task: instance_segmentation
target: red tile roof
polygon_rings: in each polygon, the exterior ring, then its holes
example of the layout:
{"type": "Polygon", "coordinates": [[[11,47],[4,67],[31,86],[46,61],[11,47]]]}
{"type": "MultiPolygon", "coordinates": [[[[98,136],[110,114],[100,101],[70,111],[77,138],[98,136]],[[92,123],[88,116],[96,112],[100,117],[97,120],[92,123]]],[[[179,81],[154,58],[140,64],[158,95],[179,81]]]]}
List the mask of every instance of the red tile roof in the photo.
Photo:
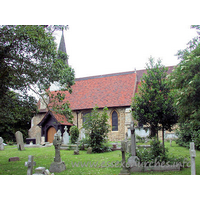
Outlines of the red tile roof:
{"type": "Polygon", "coordinates": [[[136,73],[132,72],[128,72],[124,73],[121,73],[106,75],[83,78],[75,79],[75,85],[72,86],[72,94],[69,94],[69,92],[65,92],[65,100],[70,101],[70,107],[72,110],[93,109],[96,105],[100,108],[106,107],[117,107],[130,106],[132,101],[133,94],[134,94],[136,78],[136,73]]]}
{"type": "Polygon", "coordinates": [[[70,125],[70,126],[74,125],[68,122],[66,117],[63,115],[57,113],[53,111],[48,111],[39,124],[38,123],[39,126],[46,122],[47,119],[48,121],[48,117],[49,115],[55,118],[57,122],[61,124],[62,125],[70,125]]]}
{"type": "MultiPolygon", "coordinates": [[[[69,92],[64,92],[66,96],[65,97],[65,101],[69,101],[71,110],[93,109],[96,105],[100,108],[107,107],[129,107],[136,92],[138,92],[138,87],[141,83],[140,84],[140,80],[143,74],[146,73],[146,70],[139,70],[135,72],[133,71],[105,75],[88,77],[75,79],[75,83],[72,87],[72,94],[69,94],[69,92]],[[137,75],[137,80],[136,78],[137,75]]],[[[173,67],[168,67],[168,74],[172,72],[173,67]]],[[[54,93],[56,92],[51,92],[54,93]]]]}
{"type": "Polygon", "coordinates": [[[74,125],[68,122],[66,117],[63,115],[57,113],[53,111],[51,111],[53,115],[57,121],[58,122],[63,125],[74,125]]]}

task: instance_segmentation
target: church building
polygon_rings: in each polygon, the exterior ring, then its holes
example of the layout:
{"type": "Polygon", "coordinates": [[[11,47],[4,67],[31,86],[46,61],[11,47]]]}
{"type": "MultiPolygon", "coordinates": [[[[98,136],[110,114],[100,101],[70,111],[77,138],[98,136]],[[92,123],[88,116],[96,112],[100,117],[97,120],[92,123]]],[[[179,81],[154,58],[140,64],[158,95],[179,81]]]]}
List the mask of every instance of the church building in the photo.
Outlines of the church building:
{"type": "MultiPolygon", "coordinates": [[[[111,141],[120,141],[125,139],[126,135],[130,135],[130,128],[129,130],[130,123],[133,119],[131,113],[131,106],[132,100],[135,94],[138,90],[138,85],[140,85],[140,80],[143,74],[146,73],[146,70],[135,70],[133,71],[110,74],[80,78],[75,78],[75,83],[72,87],[72,94],[66,91],[65,94],[65,101],[69,101],[73,116],[73,124],[71,124],[67,121],[66,117],[47,110],[45,104],[41,100],[38,102],[39,112],[36,116],[33,117],[31,124],[31,128],[29,131],[29,137],[36,138],[36,143],[40,143],[41,139],[41,136],[45,137],[45,142],[52,142],[54,134],[60,129],[63,135],[64,131],[64,127],[67,126],[69,131],[70,126],[76,125],[80,131],[80,138],[85,138],[84,131],[82,127],[85,119],[85,115],[91,112],[94,107],[97,105],[100,111],[105,107],[109,108],[107,112],[109,118],[108,122],[112,128],[108,134],[108,139],[111,141]]],[[[63,33],[62,35],[59,50],[66,52],[64,37],[63,33]]],[[[53,85],[49,88],[52,92],[59,89],[59,86],[53,85]]],[[[168,67],[168,73],[172,73],[173,67],[168,67]]],[[[137,126],[139,124],[134,124],[137,126]]]]}

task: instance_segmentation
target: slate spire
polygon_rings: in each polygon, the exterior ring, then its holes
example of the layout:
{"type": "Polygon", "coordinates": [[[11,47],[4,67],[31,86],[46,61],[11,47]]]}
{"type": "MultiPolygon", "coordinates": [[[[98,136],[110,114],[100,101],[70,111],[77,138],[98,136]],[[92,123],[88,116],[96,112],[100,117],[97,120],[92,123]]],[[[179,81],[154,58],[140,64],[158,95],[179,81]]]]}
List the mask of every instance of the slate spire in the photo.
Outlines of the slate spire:
{"type": "MultiPolygon", "coordinates": [[[[64,34],[64,30],[62,30],[62,34],[59,46],[58,50],[63,52],[67,54],[65,43],[64,34]]],[[[66,64],[68,65],[68,60],[67,58],[66,64]]]]}

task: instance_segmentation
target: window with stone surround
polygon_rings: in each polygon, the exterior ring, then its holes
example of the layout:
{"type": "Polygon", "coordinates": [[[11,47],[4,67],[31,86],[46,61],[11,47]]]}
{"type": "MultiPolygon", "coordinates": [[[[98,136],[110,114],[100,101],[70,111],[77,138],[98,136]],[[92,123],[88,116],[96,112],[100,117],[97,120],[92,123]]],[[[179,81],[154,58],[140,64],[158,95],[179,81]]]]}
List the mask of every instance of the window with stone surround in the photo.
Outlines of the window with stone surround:
{"type": "Polygon", "coordinates": [[[118,113],[114,110],[112,113],[112,131],[118,131],[118,113]]]}
{"type": "Polygon", "coordinates": [[[82,113],[82,121],[83,119],[82,123],[84,124],[84,123],[86,119],[86,115],[91,113],[91,111],[86,111],[82,113]]]}

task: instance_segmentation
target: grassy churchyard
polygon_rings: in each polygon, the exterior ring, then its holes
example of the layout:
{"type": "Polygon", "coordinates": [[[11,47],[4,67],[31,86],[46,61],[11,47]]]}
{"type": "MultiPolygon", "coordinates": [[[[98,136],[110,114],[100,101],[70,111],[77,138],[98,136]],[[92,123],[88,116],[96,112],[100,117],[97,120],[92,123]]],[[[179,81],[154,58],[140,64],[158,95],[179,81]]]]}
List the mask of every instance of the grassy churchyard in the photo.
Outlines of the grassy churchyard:
{"type": "MultiPolygon", "coordinates": [[[[102,153],[97,153],[87,154],[87,151],[80,151],[80,155],[73,155],[74,150],[60,150],[62,161],[64,161],[66,166],[66,170],[62,172],[53,174],[58,175],[119,175],[121,168],[119,163],[122,159],[122,155],[120,150],[110,152],[102,153]],[[75,165],[75,161],[78,165],[79,162],[79,166],[75,165]],[[97,165],[92,167],[91,164],[97,165]]],[[[28,156],[30,155],[34,156],[34,160],[36,164],[33,169],[33,173],[35,172],[34,169],[38,167],[44,167],[47,169],[49,169],[55,155],[55,150],[54,146],[49,147],[33,148],[27,148],[23,151],[19,151],[15,145],[7,145],[3,151],[0,151],[0,175],[27,175],[27,168],[24,163],[28,161],[28,156]],[[19,161],[8,161],[10,157],[19,157],[19,161]]],[[[175,156],[186,156],[190,161],[190,156],[189,149],[178,146],[173,140],[171,148],[169,142],[165,142],[165,146],[169,149],[169,153],[173,154],[175,156]]],[[[185,168],[180,171],[158,172],[147,172],[139,173],[137,172],[131,174],[133,175],[190,175],[191,171],[190,166],[189,168],[185,168]]],[[[196,174],[199,175],[200,173],[200,151],[196,151],[196,174]]]]}

